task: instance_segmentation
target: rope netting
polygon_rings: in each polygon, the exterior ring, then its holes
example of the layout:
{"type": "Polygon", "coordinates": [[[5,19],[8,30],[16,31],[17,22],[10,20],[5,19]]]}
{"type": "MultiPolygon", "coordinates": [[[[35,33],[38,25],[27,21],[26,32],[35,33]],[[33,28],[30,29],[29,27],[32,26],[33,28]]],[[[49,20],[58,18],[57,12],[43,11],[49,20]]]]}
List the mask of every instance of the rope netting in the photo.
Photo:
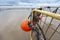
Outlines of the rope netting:
{"type": "Polygon", "coordinates": [[[30,36],[31,40],[59,40],[60,38],[59,34],[60,36],[60,29],[59,31],[60,27],[60,13],[59,15],[60,11],[59,13],[60,9],[59,7],[41,7],[43,8],[33,9],[31,14],[30,17],[31,15],[30,20],[34,20],[33,21],[37,23],[34,25],[38,28],[36,29],[40,29],[39,30],[40,35],[39,33],[39,39],[35,39],[38,37],[34,34],[36,33],[32,30],[30,36]],[[36,21],[38,21],[36,19],[37,15],[41,16],[43,18],[37,22],[36,21]],[[35,17],[35,20],[34,19],[35,17]]]}

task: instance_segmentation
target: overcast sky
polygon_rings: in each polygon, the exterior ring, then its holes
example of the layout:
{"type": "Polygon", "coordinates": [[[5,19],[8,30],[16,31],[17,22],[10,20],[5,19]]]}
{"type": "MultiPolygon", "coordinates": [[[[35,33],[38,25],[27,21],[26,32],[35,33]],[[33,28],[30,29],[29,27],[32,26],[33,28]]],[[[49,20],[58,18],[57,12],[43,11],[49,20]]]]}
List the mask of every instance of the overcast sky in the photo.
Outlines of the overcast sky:
{"type": "Polygon", "coordinates": [[[50,3],[48,4],[52,3],[52,4],[56,3],[60,3],[60,0],[0,0],[0,5],[7,4],[9,4],[14,5],[12,4],[16,5],[22,3],[22,2],[27,3],[50,3]]]}

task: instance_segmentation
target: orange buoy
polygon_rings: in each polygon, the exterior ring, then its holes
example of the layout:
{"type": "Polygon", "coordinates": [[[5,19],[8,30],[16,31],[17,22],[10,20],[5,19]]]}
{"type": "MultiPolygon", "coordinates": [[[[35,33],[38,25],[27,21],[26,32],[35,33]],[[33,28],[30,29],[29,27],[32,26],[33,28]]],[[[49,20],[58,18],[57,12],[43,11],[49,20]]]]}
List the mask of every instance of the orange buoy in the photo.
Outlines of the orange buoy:
{"type": "Polygon", "coordinates": [[[26,32],[31,30],[31,29],[28,25],[28,19],[24,19],[21,23],[21,25],[20,25],[22,29],[22,30],[26,31],[26,32]]]}

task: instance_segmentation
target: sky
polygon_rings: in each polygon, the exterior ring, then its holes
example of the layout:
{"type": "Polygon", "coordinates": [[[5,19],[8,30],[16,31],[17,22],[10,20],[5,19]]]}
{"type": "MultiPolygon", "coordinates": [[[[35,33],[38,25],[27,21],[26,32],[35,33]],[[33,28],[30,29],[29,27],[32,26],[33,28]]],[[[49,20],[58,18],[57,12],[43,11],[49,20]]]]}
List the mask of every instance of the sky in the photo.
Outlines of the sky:
{"type": "Polygon", "coordinates": [[[30,3],[35,4],[39,3],[42,4],[40,3],[46,4],[44,3],[51,4],[56,4],[54,3],[59,4],[60,2],[60,0],[0,0],[0,5],[18,5],[22,3],[30,3]]]}

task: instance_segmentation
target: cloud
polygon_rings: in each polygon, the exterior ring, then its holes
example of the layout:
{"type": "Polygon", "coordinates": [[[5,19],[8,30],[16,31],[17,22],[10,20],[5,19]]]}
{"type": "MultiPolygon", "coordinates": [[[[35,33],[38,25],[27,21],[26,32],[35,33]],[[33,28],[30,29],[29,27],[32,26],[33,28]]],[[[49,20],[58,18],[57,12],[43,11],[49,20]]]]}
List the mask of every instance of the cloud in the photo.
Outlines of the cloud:
{"type": "Polygon", "coordinates": [[[33,3],[31,4],[36,4],[40,3],[41,5],[41,3],[45,4],[45,3],[49,4],[53,3],[52,4],[56,3],[60,3],[60,0],[0,0],[0,5],[3,4],[1,5],[7,4],[5,5],[9,4],[12,5],[24,4],[33,3]]]}

